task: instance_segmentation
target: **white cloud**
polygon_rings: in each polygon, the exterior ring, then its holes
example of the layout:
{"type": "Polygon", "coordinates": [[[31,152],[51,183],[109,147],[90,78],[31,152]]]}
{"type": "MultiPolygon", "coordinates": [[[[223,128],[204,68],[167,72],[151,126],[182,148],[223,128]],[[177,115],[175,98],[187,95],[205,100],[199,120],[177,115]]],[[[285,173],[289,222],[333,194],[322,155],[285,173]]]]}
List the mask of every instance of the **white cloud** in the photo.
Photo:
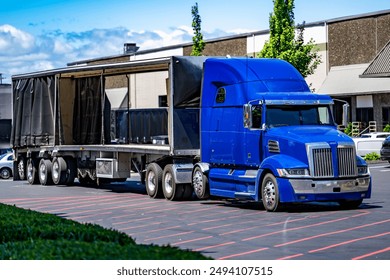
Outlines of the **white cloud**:
{"type": "Polygon", "coordinates": [[[28,33],[17,29],[15,27],[5,24],[7,25],[0,25],[0,54],[5,53],[17,54],[24,53],[30,50],[34,45],[34,37],[28,33]]]}
{"type": "MultiPolygon", "coordinates": [[[[122,27],[106,29],[94,29],[81,32],[64,32],[60,30],[53,30],[35,37],[27,32],[18,29],[10,25],[0,25],[0,73],[3,73],[6,78],[5,82],[9,83],[11,75],[44,70],[61,67],[65,67],[67,63],[82,60],[122,54],[123,50],[123,43],[136,43],[140,48],[140,50],[144,50],[191,42],[193,34],[192,28],[187,26],[174,27],[167,31],[156,30],[152,31],[143,30],[137,31],[132,30],[122,27]]],[[[212,32],[203,32],[204,38],[209,39],[235,34],[235,32],[227,32],[220,30],[216,30],[212,32]]]]}

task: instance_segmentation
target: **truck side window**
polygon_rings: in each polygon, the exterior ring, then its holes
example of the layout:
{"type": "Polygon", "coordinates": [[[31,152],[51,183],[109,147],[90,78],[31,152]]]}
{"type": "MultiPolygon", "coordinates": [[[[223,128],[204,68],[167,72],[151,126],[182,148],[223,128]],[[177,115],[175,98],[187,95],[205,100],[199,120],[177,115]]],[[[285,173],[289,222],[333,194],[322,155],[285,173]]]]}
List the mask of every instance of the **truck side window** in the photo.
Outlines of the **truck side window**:
{"type": "Polygon", "coordinates": [[[216,103],[224,103],[226,98],[226,92],[225,88],[219,88],[216,96],[216,103]]]}
{"type": "Polygon", "coordinates": [[[260,129],[262,124],[262,109],[261,105],[253,105],[252,108],[252,128],[260,129]]]}

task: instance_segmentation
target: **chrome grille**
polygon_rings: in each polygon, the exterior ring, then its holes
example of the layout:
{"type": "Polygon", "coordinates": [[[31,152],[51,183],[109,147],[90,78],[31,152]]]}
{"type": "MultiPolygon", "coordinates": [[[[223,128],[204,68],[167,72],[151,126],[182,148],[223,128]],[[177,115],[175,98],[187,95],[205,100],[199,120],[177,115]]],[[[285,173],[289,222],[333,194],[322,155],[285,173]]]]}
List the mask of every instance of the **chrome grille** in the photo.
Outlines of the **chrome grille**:
{"type": "Polygon", "coordinates": [[[331,148],[327,148],[316,148],[312,149],[312,176],[315,177],[332,177],[334,174],[334,169],[333,165],[331,148]]]}
{"type": "Polygon", "coordinates": [[[339,174],[340,177],[356,176],[357,174],[357,167],[355,150],[353,146],[339,146],[337,149],[338,158],[339,174]]]}

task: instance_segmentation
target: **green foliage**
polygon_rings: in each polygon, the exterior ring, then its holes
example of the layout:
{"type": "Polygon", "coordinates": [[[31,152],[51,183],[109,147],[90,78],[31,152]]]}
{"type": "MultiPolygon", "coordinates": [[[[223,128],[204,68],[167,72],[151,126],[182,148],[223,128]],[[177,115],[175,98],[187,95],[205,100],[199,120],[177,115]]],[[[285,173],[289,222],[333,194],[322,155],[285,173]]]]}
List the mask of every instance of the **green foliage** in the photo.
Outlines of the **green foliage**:
{"type": "Polygon", "coordinates": [[[374,152],[367,154],[364,156],[364,158],[367,162],[368,161],[373,161],[378,160],[380,159],[380,155],[378,153],[374,152]]]}
{"type": "Polygon", "coordinates": [[[304,22],[300,25],[297,26],[297,37],[295,37],[294,8],[294,0],[273,0],[274,4],[274,11],[271,13],[269,22],[270,28],[270,39],[265,44],[258,56],[266,58],[279,58],[289,62],[301,73],[303,77],[313,74],[318,65],[321,63],[321,58],[316,47],[313,38],[308,43],[304,44],[304,22]]]}
{"type": "Polygon", "coordinates": [[[97,225],[87,224],[82,224],[53,215],[40,213],[0,204],[0,259],[29,260],[76,260],[87,259],[91,260],[116,259],[149,259],[207,259],[199,253],[181,250],[170,246],[161,247],[152,245],[137,245],[132,238],[125,234],[114,230],[105,229],[97,225]]]}
{"type": "Polygon", "coordinates": [[[198,5],[198,3],[194,3],[196,4],[191,8],[192,18],[193,19],[192,23],[192,27],[194,31],[194,35],[192,39],[193,43],[192,49],[191,56],[201,56],[203,51],[205,47],[205,43],[203,39],[203,36],[201,32],[201,18],[199,14],[198,5]]]}
{"type": "Polygon", "coordinates": [[[390,132],[390,124],[388,124],[384,127],[383,131],[386,132],[390,132]]]}
{"type": "Polygon", "coordinates": [[[350,136],[352,136],[352,123],[351,122],[347,124],[349,125],[345,128],[344,133],[350,136]]]}

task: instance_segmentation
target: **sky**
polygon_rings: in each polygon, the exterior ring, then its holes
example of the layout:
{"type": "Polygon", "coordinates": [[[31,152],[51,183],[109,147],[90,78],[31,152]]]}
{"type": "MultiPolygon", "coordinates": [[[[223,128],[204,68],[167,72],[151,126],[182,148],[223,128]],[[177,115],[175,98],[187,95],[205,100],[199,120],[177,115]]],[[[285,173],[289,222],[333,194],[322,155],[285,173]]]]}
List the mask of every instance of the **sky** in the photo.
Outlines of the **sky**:
{"type": "MultiPolygon", "coordinates": [[[[63,67],[68,63],[81,60],[123,54],[123,43],[136,43],[143,50],[191,42],[193,34],[191,26],[192,21],[191,8],[197,2],[201,19],[202,34],[206,40],[226,36],[254,31],[269,29],[269,16],[273,9],[273,0],[167,0],[163,1],[151,0],[12,0],[0,0],[0,71],[5,79],[2,83],[10,83],[12,75],[63,67]]],[[[390,0],[329,0],[325,1],[303,0],[295,0],[295,23],[306,23],[390,9],[390,0]]]]}

